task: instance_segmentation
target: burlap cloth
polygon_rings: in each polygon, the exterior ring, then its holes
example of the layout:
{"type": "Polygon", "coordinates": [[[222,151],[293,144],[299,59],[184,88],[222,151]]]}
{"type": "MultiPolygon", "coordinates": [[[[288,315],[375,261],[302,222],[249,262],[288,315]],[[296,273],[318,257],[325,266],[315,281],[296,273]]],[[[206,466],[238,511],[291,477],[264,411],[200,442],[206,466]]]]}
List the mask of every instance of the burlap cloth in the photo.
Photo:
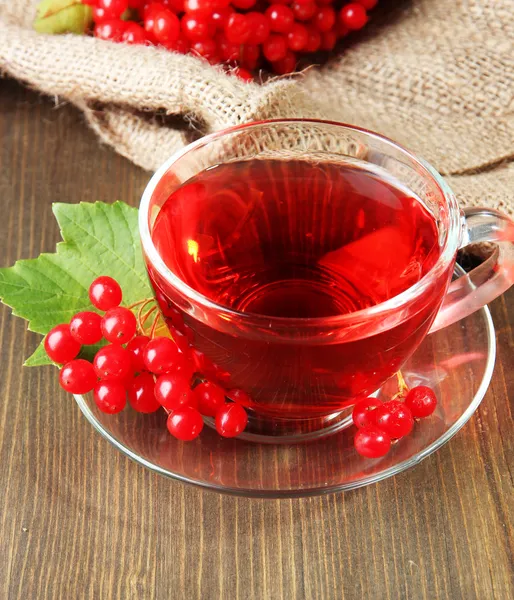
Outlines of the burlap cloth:
{"type": "Polygon", "coordinates": [[[514,210],[514,0],[415,0],[400,2],[367,30],[359,40],[322,67],[315,67],[291,79],[274,79],[262,85],[245,83],[195,58],[152,48],[115,44],[80,35],[47,36],[34,33],[31,28],[37,0],[0,0],[0,70],[50,95],[63,97],[83,110],[88,122],[102,140],[145,169],[153,170],[194,136],[252,120],[282,117],[320,117],[356,124],[382,133],[402,143],[431,162],[445,176],[463,204],[495,207],[513,214],[514,210]],[[157,114],[174,115],[181,118],[161,119],[157,114]]]}

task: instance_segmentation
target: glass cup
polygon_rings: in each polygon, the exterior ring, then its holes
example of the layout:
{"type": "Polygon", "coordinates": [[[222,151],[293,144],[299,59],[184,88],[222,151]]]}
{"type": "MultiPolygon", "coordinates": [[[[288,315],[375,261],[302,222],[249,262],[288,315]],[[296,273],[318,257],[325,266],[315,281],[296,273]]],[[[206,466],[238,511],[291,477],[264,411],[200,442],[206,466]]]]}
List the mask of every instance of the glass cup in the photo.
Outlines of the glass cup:
{"type": "MultiPolygon", "coordinates": [[[[140,233],[149,275],[158,302],[173,335],[187,334],[192,341],[199,370],[209,377],[222,379],[227,387],[244,390],[247,394],[240,397],[250,413],[249,431],[274,436],[320,432],[344,422],[345,410],[354,404],[356,398],[374,393],[399,370],[428,334],[467,316],[504,292],[514,281],[514,223],[499,212],[483,208],[461,210],[454,195],[442,177],[427,163],[387,138],[353,126],[313,120],[278,120],[246,124],[202,138],[171,157],[153,176],[143,195],[140,210],[140,233]],[[241,312],[215,302],[192,288],[167,266],[152,240],[152,231],[161,208],[172,193],[192,177],[213,166],[238,161],[267,159],[339,163],[355,161],[399,182],[422,201],[435,218],[438,229],[440,256],[428,272],[411,287],[382,303],[346,314],[313,318],[288,318],[241,312]],[[474,270],[450,283],[458,249],[476,242],[498,242],[490,258],[474,270]]],[[[247,218],[248,205],[238,197],[238,212],[242,221],[247,218]]],[[[317,218],[315,209],[301,214],[307,220],[317,218]]],[[[206,206],[205,210],[216,211],[218,206],[206,206]]],[[[196,243],[194,239],[183,239],[184,244],[196,243]]]]}

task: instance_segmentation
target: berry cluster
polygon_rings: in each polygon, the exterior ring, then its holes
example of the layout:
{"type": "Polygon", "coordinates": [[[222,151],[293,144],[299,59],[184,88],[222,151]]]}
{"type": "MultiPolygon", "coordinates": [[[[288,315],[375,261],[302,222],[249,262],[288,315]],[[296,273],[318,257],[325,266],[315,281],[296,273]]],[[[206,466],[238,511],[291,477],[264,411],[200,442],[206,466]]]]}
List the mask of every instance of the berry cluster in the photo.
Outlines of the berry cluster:
{"type": "Polygon", "coordinates": [[[232,69],[233,73],[244,80],[253,80],[252,74],[265,60],[274,73],[284,75],[294,71],[298,61],[298,53],[306,54],[332,50],[340,38],[364,27],[368,20],[368,11],[376,6],[377,0],[243,0],[81,0],[93,8],[94,35],[102,39],[133,44],[160,45],[174,52],[195,54],[213,64],[224,64],[232,69]]]}
{"type": "Polygon", "coordinates": [[[171,308],[166,311],[165,318],[175,320],[175,326],[169,325],[172,338],[152,335],[138,334],[138,321],[130,308],[121,307],[122,291],[118,283],[110,277],[102,276],[93,281],[89,290],[89,297],[93,307],[104,312],[103,316],[90,310],[77,313],[68,324],[60,324],[50,331],[44,341],[45,350],[52,361],[64,365],[60,372],[60,385],[68,392],[82,394],[93,391],[95,403],[101,411],[112,415],[125,409],[127,399],[134,410],[143,413],[152,413],[162,407],[169,413],[167,427],[171,434],[183,441],[193,440],[201,433],[204,424],[202,416],[214,417],[217,432],[224,437],[236,437],[246,428],[247,414],[242,404],[249,405],[250,399],[242,390],[225,391],[220,382],[227,382],[230,375],[211,362],[204,354],[193,347],[190,342],[191,335],[184,325],[179,312],[171,308]],[[83,345],[96,344],[102,340],[109,342],[98,350],[92,363],[77,357],[83,345]]]}
{"type": "MultiPolygon", "coordinates": [[[[94,280],[89,289],[89,298],[93,307],[103,312],[83,311],[74,315],[69,324],[56,325],[44,339],[45,350],[52,361],[63,365],[60,372],[60,384],[67,392],[82,395],[93,390],[95,403],[102,412],[113,414],[123,411],[128,400],[133,409],[142,413],[152,413],[163,407],[168,414],[167,427],[171,434],[182,441],[190,441],[199,436],[204,426],[203,417],[213,417],[217,432],[224,437],[236,437],[245,430],[248,419],[244,406],[251,406],[251,399],[243,390],[235,389],[228,391],[222,386],[230,381],[230,374],[219,367],[193,346],[192,332],[184,323],[181,313],[157,293],[157,300],[172,337],[154,336],[156,320],[148,336],[143,329],[144,322],[157,308],[153,306],[139,322],[130,308],[121,306],[122,290],[115,280],[105,275],[94,280]],[[97,344],[103,340],[108,343],[97,351],[92,363],[77,357],[83,345],[97,344]]],[[[357,452],[366,458],[377,458],[386,455],[393,442],[411,433],[415,419],[427,417],[434,412],[437,402],[434,392],[426,386],[418,386],[411,389],[402,401],[394,399],[384,403],[375,398],[367,398],[356,402],[351,416],[358,429],[354,441],[357,452]]],[[[142,308],[153,301],[146,300],[135,304],[143,306],[138,311],[141,317],[142,308]]]]}
{"type": "Polygon", "coordinates": [[[354,444],[358,453],[368,458],[376,458],[384,456],[389,450],[393,440],[397,440],[411,433],[414,425],[414,420],[430,416],[436,409],[437,399],[432,389],[425,386],[417,386],[410,390],[402,401],[394,399],[384,403],[375,398],[368,398],[361,400],[355,404],[352,415],[353,421],[358,429],[354,439],[354,444]]]}

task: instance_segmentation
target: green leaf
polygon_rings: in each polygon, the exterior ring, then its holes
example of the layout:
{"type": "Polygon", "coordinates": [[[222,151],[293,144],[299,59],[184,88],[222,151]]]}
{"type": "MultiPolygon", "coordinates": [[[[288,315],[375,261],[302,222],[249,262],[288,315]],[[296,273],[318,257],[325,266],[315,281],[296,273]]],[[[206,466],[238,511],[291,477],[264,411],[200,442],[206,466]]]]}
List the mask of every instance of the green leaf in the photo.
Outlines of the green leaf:
{"type": "MultiPolygon", "coordinates": [[[[88,295],[88,289],[92,280],[101,275],[109,275],[119,282],[123,291],[123,304],[128,305],[152,295],[141,251],[138,229],[138,210],[119,201],[110,205],[98,202],[93,204],[85,203],[74,205],[57,203],[53,205],[53,212],[60,226],[63,242],[59,243],[54,254],[43,253],[36,259],[18,261],[13,267],[0,269],[0,300],[13,309],[13,314],[29,321],[28,329],[45,335],[56,324],[68,322],[75,313],[82,310],[92,310],[88,295]]],[[[40,346],[26,362],[27,367],[52,363],[43,357],[44,350],[40,346]]],[[[94,353],[94,346],[83,349],[89,357],[94,353]]]]}
{"type": "Polygon", "coordinates": [[[45,350],[43,340],[41,342],[32,355],[25,360],[24,365],[30,367],[42,366],[50,364],[54,364],[47,355],[45,350]]]}
{"type": "Polygon", "coordinates": [[[82,4],[81,0],[42,0],[36,5],[36,10],[37,18],[39,19],[51,16],[56,14],[65,9],[73,6],[82,4]]]}
{"type": "MultiPolygon", "coordinates": [[[[44,348],[44,340],[42,340],[31,356],[27,358],[23,364],[28,367],[33,367],[51,365],[59,366],[49,358],[44,348]]],[[[89,346],[83,346],[78,358],[83,358],[91,362],[92,362],[96,353],[106,342],[101,343],[89,346]]]]}
{"type": "Polygon", "coordinates": [[[37,17],[33,25],[34,29],[40,33],[56,34],[65,33],[73,33],[82,34],[86,32],[92,24],[93,20],[93,16],[91,7],[83,4],[78,0],[44,0],[37,6],[37,17]]]}

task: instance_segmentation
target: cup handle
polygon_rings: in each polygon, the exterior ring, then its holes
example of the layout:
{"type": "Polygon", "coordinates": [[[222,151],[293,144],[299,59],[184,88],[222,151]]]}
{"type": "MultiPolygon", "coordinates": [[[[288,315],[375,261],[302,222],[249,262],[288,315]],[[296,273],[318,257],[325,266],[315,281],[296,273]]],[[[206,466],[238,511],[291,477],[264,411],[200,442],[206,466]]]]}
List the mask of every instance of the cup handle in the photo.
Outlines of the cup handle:
{"type": "Polygon", "coordinates": [[[504,293],[514,282],[514,221],[498,211],[481,208],[472,208],[463,210],[464,222],[463,240],[460,249],[470,244],[484,242],[497,242],[498,246],[489,258],[466,275],[460,277],[451,283],[430,332],[434,332],[455,322],[471,314],[504,293]]]}

